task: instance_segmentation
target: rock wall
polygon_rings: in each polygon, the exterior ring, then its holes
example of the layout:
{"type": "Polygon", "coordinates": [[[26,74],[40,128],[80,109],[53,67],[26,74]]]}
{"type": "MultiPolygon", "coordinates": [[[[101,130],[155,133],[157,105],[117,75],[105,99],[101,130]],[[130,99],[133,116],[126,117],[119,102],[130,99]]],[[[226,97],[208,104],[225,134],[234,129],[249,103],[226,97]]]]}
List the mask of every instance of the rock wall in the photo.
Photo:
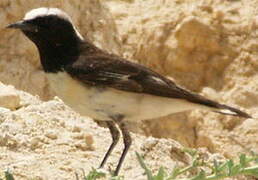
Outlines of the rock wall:
{"type": "MultiPolygon", "coordinates": [[[[234,1],[199,1],[193,0],[189,1],[151,0],[146,1],[136,0],[132,2],[111,0],[106,2],[114,18],[123,44],[125,55],[173,79],[179,84],[191,90],[202,94],[207,97],[242,109],[257,117],[258,99],[258,28],[257,24],[258,16],[258,0],[234,1]]],[[[167,137],[175,139],[188,146],[204,146],[215,152],[221,152],[231,157],[241,152],[249,153],[253,151],[257,153],[257,146],[258,124],[257,119],[242,119],[211,113],[196,111],[181,113],[156,120],[145,122],[142,127],[146,134],[158,137],[167,137]]]]}

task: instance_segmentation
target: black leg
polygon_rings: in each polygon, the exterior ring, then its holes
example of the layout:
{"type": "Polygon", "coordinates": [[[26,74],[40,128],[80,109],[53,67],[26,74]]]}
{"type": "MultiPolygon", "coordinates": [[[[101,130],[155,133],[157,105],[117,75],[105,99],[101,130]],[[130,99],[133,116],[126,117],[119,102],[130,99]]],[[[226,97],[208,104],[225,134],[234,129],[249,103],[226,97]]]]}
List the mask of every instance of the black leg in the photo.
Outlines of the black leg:
{"type": "Polygon", "coordinates": [[[112,143],[109,148],[104,157],[101,163],[99,168],[102,168],[105,164],[107,160],[114,148],[118,142],[119,140],[120,134],[118,129],[113,121],[107,121],[106,123],[109,129],[112,136],[112,143]]]}
{"type": "Polygon", "coordinates": [[[122,133],[124,142],[124,149],[121,156],[119,160],[119,162],[116,168],[114,175],[117,176],[124,160],[127,153],[132,142],[132,140],[129,132],[125,124],[120,120],[121,121],[117,120],[119,121],[115,121],[118,125],[122,133]]]}

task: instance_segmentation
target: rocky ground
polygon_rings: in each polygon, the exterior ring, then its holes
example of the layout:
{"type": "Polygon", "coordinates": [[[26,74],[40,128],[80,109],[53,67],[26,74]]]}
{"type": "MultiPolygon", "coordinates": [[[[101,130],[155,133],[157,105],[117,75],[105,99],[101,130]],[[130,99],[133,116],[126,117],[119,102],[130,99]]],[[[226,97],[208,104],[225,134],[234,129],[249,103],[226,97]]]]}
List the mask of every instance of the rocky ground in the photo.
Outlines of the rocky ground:
{"type": "MultiPolygon", "coordinates": [[[[243,109],[255,118],[247,119],[225,116],[209,112],[197,111],[181,113],[162,118],[144,122],[137,125],[129,125],[133,133],[134,143],[121,172],[128,179],[145,179],[133,152],[137,151],[144,155],[147,162],[153,170],[157,170],[162,165],[170,170],[176,165],[185,165],[189,163],[189,157],[180,155],[181,144],[186,147],[205,147],[204,153],[210,158],[214,157],[213,153],[217,153],[228,158],[234,158],[240,153],[258,153],[258,80],[258,0],[237,1],[187,0],[143,0],[124,1],[114,0],[99,1],[95,0],[40,1],[28,0],[1,0],[0,5],[0,81],[5,83],[0,85],[0,171],[10,169],[18,179],[75,179],[75,173],[82,177],[82,168],[86,173],[93,167],[97,167],[111,140],[108,130],[99,126],[88,117],[81,117],[60,101],[50,90],[45,76],[40,66],[36,49],[20,32],[4,29],[7,24],[21,19],[27,11],[35,7],[48,6],[61,8],[70,14],[80,32],[98,46],[136,62],[143,64],[172,79],[182,86],[215,100],[243,109]],[[3,84],[12,84],[16,89],[9,86],[3,84]]],[[[122,144],[118,146],[107,165],[107,170],[115,166],[122,144]]]]}
{"type": "MultiPolygon", "coordinates": [[[[0,137],[0,163],[1,171],[8,170],[12,172],[17,179],[75,179],[77,174],[82,178],[83,174],[88,172],[93,168],[97,168],[111,142],[111,138],[107,129],[98,126],[95,122],[88,118],[82,117],[75,113],[58,98],[43,103],[39,98],[24,92],[16,90],[13,87],[0,84],[0,104],[1,102],[0,115],[1,120],[0,128],[1,132],[0,137]]],[[[146,179],[142,176],[143,171],[136,159],[135,150],[144,156],[148,164],[152,166],[153,170],[157,169],[162,165],[170,170],[176,165],[185,165],[189,164],[191,159],[185,154],[181,152],[182,146],[178,143],[172,140],[158,139],[136,135],[132,135],[135,140],[123,168],[122,173],[126,179],[146,179]]],[[[106,166],[106,170],[111,170],[116,164],[123,147],[121,142],[116,149],[106,166]]]]}

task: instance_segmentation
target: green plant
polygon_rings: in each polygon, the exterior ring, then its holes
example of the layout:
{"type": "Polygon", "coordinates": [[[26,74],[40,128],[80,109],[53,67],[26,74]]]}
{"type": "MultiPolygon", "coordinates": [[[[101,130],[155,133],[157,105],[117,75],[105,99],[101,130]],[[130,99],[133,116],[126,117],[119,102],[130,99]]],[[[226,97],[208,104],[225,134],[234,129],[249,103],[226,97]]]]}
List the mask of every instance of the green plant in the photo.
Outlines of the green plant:
{"type": "Polygon", "coordinates": [[[4,179],[0,178],[0,180],[15,180],[12,174],[11,174],[8,170],[4,172],[4,179]]]}
{"type": "MultiPolygon", "coordinates": [[[[84,180],[94,180],[104,177],[106,177],[106,174],[103,172],[101,172],[93,168],[85,178],[84,176],[84,180]]],[[[122,180],[125,179],[121,176],[113,176],[111,173],[111,178],[110,176],[109,180],[122,180]]]]}
{"type": "Polygon", "coordinates": [[[106,175],[106,174],[102,172],[99,172],[95,169],[91,169],[93,170],[89,172],[89,174],[85,177],[83,178],[86,180],[95,180],[99,178],[107,176],[106,175]]]}
{"type": "MultiPolygon", "coordinates": [[[[232,160],[227,160],[224,162],[217,162],[215,159],[212,165],[206,163],[198,156],[198,151],[190,149],[184,149],[183,151],[188,154],[193,158],[192,162],[189,166],[181,168],[180,167],[174,168],[171,173],[167,173],[163,167],[160,167],[156,175],[154,175],[145,163],[142,157],[136,152],[137,158],[141,166],[145,171],[146,177],[147,175],[147,180],[216,180],[239,175],[246,175],[253,176],[258,178],[258,156],[256,155],[248,157],[242,153],[239,157],[239,161],[235,162],[232,160]],[[186,172],[191,172],[193,169],[197,172],[195,176],[184,178],[179,178],[180,174],[186,176],[186,172]],[[204,168],[209,169],[209,172],[203,171],[204,168]]],[[[106,177],[106,173],[95,170],[97,169],[92,169],[87,176],[84,177],[84,180],[94,180],[106,177]]],[[[4,178],[0,178],[0,180],[15,180],[13,176],[9,171],[4,171],[4,178]]],[[[115,177],[111,175],[110,180],[123,180],[124,178],[120,176],[115,177]]]]}
{"type": "Polygon", "coordinates": [[[163,167],[160,167],[158,171],[157,175],[153,175],[151,171],[146,165],[144,162],[142,157],[137,153],[136,154],[138,160],[141,166],[145,171],[148,180],[213,180],[222,179],[227,177],[231,177],[239,175],[248,175],[253,176],[258,178],[258,166],[257,159],[258,161],[258,156],[251,157],[247,157],[243,154],[239,156],[239,160],[236,164],[231,160],[227,160],[223,163],[219,163],[216,161],[213,162],[213,166],[210,166],[206,163],[199,159],[197,151],[192,151],[186,150],[184,151],[193,157],[193,161],[192,162],[189,166],[182,168],[176,168],[169,174],[165,171],[163,167]],[[195,169],[198,173],[194,176],[182,179],[177,177],[193,169],[195,169]],[[211,169],[210,173],[205,172],[201,167],[205,167],[211,169]],[[255,163],[255,165],[250,165],[251,161],[255,163]]]}

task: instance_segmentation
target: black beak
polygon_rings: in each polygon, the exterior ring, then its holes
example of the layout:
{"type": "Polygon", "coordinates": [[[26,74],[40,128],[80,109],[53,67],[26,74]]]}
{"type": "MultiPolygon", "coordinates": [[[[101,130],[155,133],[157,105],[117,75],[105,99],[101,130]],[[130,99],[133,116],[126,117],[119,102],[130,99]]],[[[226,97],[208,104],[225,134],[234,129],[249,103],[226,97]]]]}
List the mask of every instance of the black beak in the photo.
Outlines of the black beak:
{"type": "Polygon", "coordinates": [[[38,30],[37,26],[22,20],[23,21],[19,21],[15,23],[11,24],[5,27],[8,28],[19,29],[23,31],[35,32],[39,31],[38,30]]]}
{"type": "Polygon", "coordinates": [[[21,29],[23,29],[26,25],[25,26],[24,21],[18,21],[18,22],[11,24],[5,27],[8,28],[21,29]]]}

